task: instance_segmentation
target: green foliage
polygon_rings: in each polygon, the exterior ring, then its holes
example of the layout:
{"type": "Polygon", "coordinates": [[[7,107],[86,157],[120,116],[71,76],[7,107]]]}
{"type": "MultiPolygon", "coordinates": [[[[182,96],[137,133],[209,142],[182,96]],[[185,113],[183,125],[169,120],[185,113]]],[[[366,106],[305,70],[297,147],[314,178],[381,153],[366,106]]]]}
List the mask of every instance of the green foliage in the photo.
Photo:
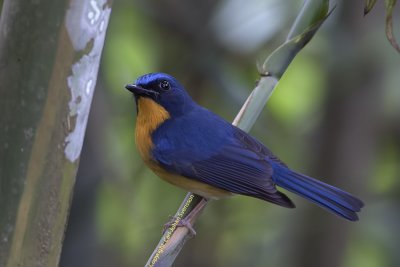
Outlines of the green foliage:
{"type": "Polygon", "coordinates": [[[151,27],[150,22],[144,18],[143,14],[135,13],[135,8],[118,9],[118,16],[113,16],[110,22],[109,31],[107,38],[107,43],[104,50],[104,73],[110,89],[115,90],[114,94],[122,96],[121,99],[126,98],[125,94],[121,94],[123,86],[142,74],[154,71],[157,67],[159,56],[159,51],[157,45],[158,41],[153,31],[149,30],[151,27]]]}
{"type": "Polygon", "coordinates": [[[272,97],[268,103],[268,108],[277,118],[280,121],[288,125],[287,127],[293,128],[309,126],[309,122],[304,125],[305,120],[306,121],[316,122],[312,117],[317,117],[318,112],[321,108],[321,104],[324,96],[325,79],[324,74],[318,63],[311,58],[301,53],[290,66],[280,81],[272,97]]]}
{"type": "Polygon", "coordinates": [[[377,153],[379,153],[379,157],[377,161],[375,170],[375,174],[371,180],[370,185],[370,191],[379,194],[388,194],[392,193],[393,189],[399,187],[400,183],[397,178],[400,167],[399,168],[400,155],[399,151],[395,148],[395,140],[388,139],[384,145],[383,143],[381,150],[377,153]],[[380,179],[376,179],[377,176],[380,179]]]}

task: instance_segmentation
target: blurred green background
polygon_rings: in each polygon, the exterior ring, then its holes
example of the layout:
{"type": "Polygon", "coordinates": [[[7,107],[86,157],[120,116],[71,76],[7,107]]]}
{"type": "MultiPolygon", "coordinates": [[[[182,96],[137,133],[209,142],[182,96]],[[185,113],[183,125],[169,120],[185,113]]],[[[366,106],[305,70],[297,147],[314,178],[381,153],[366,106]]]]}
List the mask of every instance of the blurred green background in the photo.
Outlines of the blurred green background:
{"type": "MultiPolygon", "coordinates": [[[[385,39],[383,1],[367,16],[363,18],[363,1],[338,1],[334,12],[288,69],[251,132],[292,168],[342,188],[360,197],[366,204],[357,223],[350,223],[288,193],[298,207],[292,211],[255,199],[239,196],[211,203],[196,223],[197,236],[186,244],[174,266],[308,266],[381,267],[400,266],[400,85],[400,57],[385,39]]],[[[144,166],[138,155],[134,142],[136,108],[132,96],[123,87],[144,73],[163,71],[178,77],[196,101],[231,122],[254,86],[258,75],[256,66],[283,41],[303,1],[255,0],[220,0],[188,1],[178,0],[146,1],[120,0],[114,2],[86,136],[60,266],[143,266],[161,237],[163,225],[175,212],[186,193],[162,181],[144,166]]],[[[395,34],[399,35],[399,6],[395,11],[395,34]]]]}

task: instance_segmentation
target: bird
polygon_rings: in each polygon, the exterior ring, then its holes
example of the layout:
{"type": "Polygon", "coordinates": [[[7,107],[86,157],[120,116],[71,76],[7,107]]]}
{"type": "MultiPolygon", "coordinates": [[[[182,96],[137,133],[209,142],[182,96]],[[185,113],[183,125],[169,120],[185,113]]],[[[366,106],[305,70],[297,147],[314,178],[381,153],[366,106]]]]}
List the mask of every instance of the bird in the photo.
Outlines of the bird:
{"type": "Polygon", "coordinates": [[[132,83],[125,86],[134,96],[137,114],[135,130],[135,140],[138,151],[145,164],[158,176],[169,183],[201,196],[207,200],[224,198],[235,195],[243,195],[259,199],[288,208],[295,208],[294,202],[277,188],[283,188],[304,198],[333,213],[350,221],[357,221],[359,212],[364,205],[362,201],[349,193],[331,185],[292,170],[259,141],[250,135],[194,101],[177,79],[168,74],[157,72],[143,75],[139,77],[132,83]]]}

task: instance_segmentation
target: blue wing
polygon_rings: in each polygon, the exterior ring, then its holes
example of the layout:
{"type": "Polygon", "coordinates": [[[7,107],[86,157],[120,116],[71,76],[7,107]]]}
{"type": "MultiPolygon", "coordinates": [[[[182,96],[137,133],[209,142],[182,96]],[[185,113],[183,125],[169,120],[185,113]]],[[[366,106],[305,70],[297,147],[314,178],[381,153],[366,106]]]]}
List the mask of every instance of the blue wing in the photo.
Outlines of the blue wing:
{"type": "Polygon", "coordinates": [[[214,115],[204,111],[184,116],[165,123],[153,133],[153,140],[155,147],[152,152],[154,159],[166,169],[171,172],[235,193],[259,198],[285,207],[295,207],[287,196],[277,190],[271,177],[273,171],[269,162],[264,159],[269,155],[274,158],[270,151],[249,135],[214,115]]]}
{"type": "Polygon", "coordinates": [[[291,170],[264,146],[249,135],[213,114],[205,110],[200,111],[165,122],[161,127],[154,132],[153,139],[155,147],[152,153],[155,160],[166,169],[174,173],[235,193],[259,198],[286,207],[295,207],[288,197],[276,189],[275,184],[299,195],[336,214],[352,221],[358,220],[357,214],[363,206],[362,201],[342,190],[291,170]]]}

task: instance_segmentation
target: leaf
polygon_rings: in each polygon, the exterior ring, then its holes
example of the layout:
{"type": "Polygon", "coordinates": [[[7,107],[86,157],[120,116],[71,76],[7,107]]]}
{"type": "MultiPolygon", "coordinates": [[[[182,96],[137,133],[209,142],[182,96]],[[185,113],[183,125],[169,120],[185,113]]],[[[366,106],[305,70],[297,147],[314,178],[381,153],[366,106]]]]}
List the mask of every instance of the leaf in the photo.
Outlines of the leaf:
{"type": "Polygon", "coordinates": [[[377,1],[378,0],[365,0],[364,12],[364,16],[368,14],[372,9],[375,5],[377,1]]]}
{"type": "Polygon", "coordinates": [[[386,9],[386,35],[388,40],[394,49],[395,48],[400,54],[400,47],[395,38],[393,32],[393,22],[392,13],[394,8],[396,4],[396,0],[387,0],[385,1],[386,9]]]}
{"type": "Polygon", "coordinates": [[[265,61],[259,73],[263,76],[271,76],[275,77],[279,79],[287,68],[296,55],[312,38],[316,32],[326,19],[327,19],[334,9],[332,9],[329,13],[304,30],[303,32],[292,38],[276,49],[265,61]]]}
{"type": "Polygon", "coordinates": [[[319,22],[324,20],[329,12],[329,1],[325,0],[320,1],[305,1],[303,6],[301,9],[300,13],[296,18],[286,39],[287,41],[293,38],[298,35],[302,34],[305,30],[319,22]]]}
{"type": "Polygon", "coordinates": [[[284,72],[297,54],[312,38],[318,29],[335,8],[328,12],[329,4],[327,1],[306,1],[299,15],[296,19],[284,44],[274,50],[259,69],[260,79],[256,87],[251,94],[235,119],[233,123],[243,130],[249,131],[255,122],[284,72]]]}

